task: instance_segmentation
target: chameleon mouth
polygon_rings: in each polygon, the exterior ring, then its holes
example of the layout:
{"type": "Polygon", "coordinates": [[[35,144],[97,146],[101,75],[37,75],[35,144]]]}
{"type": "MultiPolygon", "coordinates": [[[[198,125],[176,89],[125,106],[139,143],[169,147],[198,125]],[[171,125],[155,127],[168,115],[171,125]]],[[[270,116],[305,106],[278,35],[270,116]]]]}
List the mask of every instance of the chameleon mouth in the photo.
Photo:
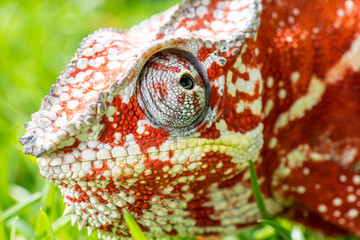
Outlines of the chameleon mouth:
{"type": "MultiPolygon", "coordinates": [[[[99,179],[116,180],[122,178],[135,178],[142,174],[146,176],[153,174],[153,169],[147,167],[148,162],[160,161],[161,165],[161,170],[169,174],[176,174],[184,169],[191,170],[198,168],[203,164],[203,159],[204,155],[212,153],[228,153],[233,158],[232,162],[236,164],[241,163],[249,159],[254,159],[254,156],[259,154],[252,149],[260,149],[262,144],[262,126],[259,127],[246,134],[235,134],[223,135],[218,139],[200,139],[202,140],[180,137],[176,140],[168,140],[165,145],[169,146],[143,153],[139,149],[135,150],[128,146],[127,148],[118,146],[108,150],[103,148],[95,151],[90,148],[80,147],[84,150],[73,149],[71,153],[67,153],[63,151],[47,154],[37,159],[40,171],[43,176],[56,184],[69,180],[92,181],[99,179]]],[[[156,165],[151,168],[157,169],[156,165]]],[[[221,162],[221,159],[217,161],[221,162]]]]}
{"type": "Polygon", "coordinates": [[[42,157],[38,158],[38,166],[39,164],[41,174],[46,178],[53,181],[60,180],[62,181],[71,179],[84,180],[93,180],[105,178],[108,179],[115,180],[122,177],[136,177],[140,174],[150,175],[151,172],[144,171],[146,162],[151,161],[159,160],[163,162],[168,162],[174,165],[178,165],[173,169],[163,167],[162,170],[171,174],[175,174],[180,170],[178,166],[183,165],[186,165],[189,170],[197,167],[199,161],[201,161],[202,155],[210,152],[229,153],[233,153],[234,159],[236,159],[244,150],[245,148],[222,145],[217,145],[205,145],[184,149],[181,155],[177,154],[173,151],[162,151],[117,157],[90,159],[85,160],[80,157],[69,157],[62,153],[58,153],[58,157],[42,157]],[[173,156],[170,160],[169,156],[173,156]]]}
{"type": "Polygon", "coordinates": [[[34,142],[35,142],[37,137],[32,135],[28,135],[28,136],[25,135],[19,139],[20,142],[23,146],[23,152],[26,154],[32,154],[36,151],[32,148],[34,148],[34,142]]]}

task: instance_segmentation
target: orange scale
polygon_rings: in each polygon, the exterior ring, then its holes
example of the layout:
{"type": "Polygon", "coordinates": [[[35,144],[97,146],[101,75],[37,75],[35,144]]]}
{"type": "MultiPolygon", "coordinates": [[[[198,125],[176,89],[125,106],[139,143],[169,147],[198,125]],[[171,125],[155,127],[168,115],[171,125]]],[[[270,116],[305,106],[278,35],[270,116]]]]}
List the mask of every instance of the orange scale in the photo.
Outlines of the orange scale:
{"type": "Polygon", "coordinates": [[[143,140],[143,136],[141,134],[137,134],[136,136],[135,134],[135,139],[141,141],[142,138],[143,140]]]}

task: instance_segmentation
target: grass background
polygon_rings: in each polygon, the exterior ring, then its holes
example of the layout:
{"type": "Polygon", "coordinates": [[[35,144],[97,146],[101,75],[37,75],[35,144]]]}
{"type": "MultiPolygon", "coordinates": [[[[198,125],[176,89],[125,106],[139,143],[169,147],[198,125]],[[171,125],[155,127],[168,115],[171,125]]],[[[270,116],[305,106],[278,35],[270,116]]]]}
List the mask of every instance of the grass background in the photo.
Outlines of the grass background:
{"type": "MultiPolygon", "coordinates": [[[[180,0],[164,0],[160,1],[146,0],[113,0],[39,1],[20,0],[16,1],[0,0],[0,7],[0,239],[78,239],[97,239],[96,231],[88,238],[86,229],[79,231],[76,226],[71,227],[69,217],[62,217],[64,206],[60,193],[56,187],[48,183],[40,174],[34,157],[24,155],[18,139],[24,134],[24,123],[30,120],[30,115],[39,109],[42,98],[46,95],[60,73],[66,66],[73,56],[82,39],[95,30],[106,27],[127,28],[152,15],[166,9],[180,0]]],[[[236,237],[228,237],[228,239],[278,239],[277,231],[268,226],[259,226],[236,237]]],[[[305,239],[325,239],[307,231],[301,226],[295,224],[295,229],[300,230],[305,239]]],[[[289,230],[294,229],[294,224],[280,218],[275,220],[289,230]]],[[[342,239],[356,239],[352,237],[343,237],[342,239]]]]}

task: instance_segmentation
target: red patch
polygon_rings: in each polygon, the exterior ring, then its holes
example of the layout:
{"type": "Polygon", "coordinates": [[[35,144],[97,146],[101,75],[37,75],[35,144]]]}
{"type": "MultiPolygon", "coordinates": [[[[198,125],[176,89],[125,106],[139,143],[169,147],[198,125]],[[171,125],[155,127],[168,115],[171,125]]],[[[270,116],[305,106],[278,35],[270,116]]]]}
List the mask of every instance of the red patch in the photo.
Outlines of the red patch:
{"type": "Polygon", "coordinates": [[[70,153],[72,153],[74,149],[75,149],[79,146],[80,142],[80,141],[76,139],[74,144],[70,146],[59,149],[57,149],[54,153],[64,152],[65,154],[70,153]]]}
{"type": "Polygon", "coordinates": [[[214,52],[216,49],[217,48],[213,47],[208,48],[204,46],[202,46],[202,48],[201,46],[197,52],[197,59],[202,62],[203,62],[208,58],[210,54],[214,52]]]}
{"type": "Polygon", "coordinates": [[[211,82],[212,82],[223,74],[223,69],[218,63],[214,62],[213,62],[209,68],[207,70],[208,77],[211,82]]]}
{"type": "Polygon", "coordinates": [[[109,118],[104,114],[102,118],[101,124],[106,125],[103,133],[99,139],[100,142],[104,143],[108,143],[114,146],[123,145],[126,140],[126,135],[133,134],[136,141],[143,153],[147,152],[147,148],[151,147],[155,147],[158,149],[161,144],[168,138],[169,134],[166,130],[159,128],[154,128],[145,124],[144,125],[145,129],[143,133],[139,134],[137,131],[138,127],[138,121],[145,119],[144,113],[137,103],[135,96],[132,96],[128,104],[122,103],[122,99],[119,95],[118,97],[114,98],[112,105],[116,108],[115,114],[109,118]],[[115,138],[117,133],[121,135],[120,139],[115,138]]]}
{"type": "Polygon", "coordinates": [[[201,134],[200,138],[213,139],[218,139],[220,136],[220,131],[216,129],[216,125],[214,122],[209,129],[208,127],[205,131],[201,132],[201,134]]]}

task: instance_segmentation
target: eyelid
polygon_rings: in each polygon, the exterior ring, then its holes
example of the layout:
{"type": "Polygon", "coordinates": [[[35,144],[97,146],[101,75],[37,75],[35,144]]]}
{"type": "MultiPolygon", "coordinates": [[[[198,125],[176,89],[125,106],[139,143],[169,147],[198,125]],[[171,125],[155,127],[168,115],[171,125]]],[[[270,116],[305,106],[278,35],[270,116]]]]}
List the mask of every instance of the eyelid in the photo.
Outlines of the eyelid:
{"type": "Polygon", "coordinates": [[[194,80],[196,80],[196,76],[191,72],[187,72],[189,71],[181,73],[178,79],[179,79],[179,82],[181,78],[185,75],[189,76],[194,80]]]}

